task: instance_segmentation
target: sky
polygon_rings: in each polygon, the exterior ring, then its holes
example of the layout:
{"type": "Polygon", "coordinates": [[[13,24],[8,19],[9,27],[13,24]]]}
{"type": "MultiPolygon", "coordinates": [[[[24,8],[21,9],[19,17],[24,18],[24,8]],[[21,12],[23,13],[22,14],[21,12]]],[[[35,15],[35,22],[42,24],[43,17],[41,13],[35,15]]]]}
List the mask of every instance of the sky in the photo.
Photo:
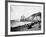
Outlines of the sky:
{"type": "Polygon", "coordinates": [[[24,5],[11,5],[10,8],[10,14],[11,20],[20,20],[21,16],[23,16],[23,14],[26,18],[35,13],[40,12],[41,12],[42,9],[41,6],[30,6],[26,5],[28,6],[24,5]]]}

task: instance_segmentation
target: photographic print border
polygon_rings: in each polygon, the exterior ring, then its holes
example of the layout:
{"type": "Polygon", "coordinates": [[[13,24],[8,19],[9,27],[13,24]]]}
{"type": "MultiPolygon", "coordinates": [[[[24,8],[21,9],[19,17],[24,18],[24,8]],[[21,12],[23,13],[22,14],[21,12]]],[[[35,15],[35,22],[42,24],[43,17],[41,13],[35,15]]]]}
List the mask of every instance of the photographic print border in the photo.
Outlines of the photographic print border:
{"type": "Polygon", "coordinates": [[[5,0],[5,36],[19,36],[30,35],[38,35],[45,34],[45,3],[43,2],[33,2],[21,1],[9,1],[5,0]],[[35,33],[29,34],[25,34],[13,35],[8,35],[8,2],[12,2],[21,3],[27,3],[31,4],[29,3],[34,4],[43,4],[43,25],[44,23],[43,28],[43,33],[35,33]]]}

